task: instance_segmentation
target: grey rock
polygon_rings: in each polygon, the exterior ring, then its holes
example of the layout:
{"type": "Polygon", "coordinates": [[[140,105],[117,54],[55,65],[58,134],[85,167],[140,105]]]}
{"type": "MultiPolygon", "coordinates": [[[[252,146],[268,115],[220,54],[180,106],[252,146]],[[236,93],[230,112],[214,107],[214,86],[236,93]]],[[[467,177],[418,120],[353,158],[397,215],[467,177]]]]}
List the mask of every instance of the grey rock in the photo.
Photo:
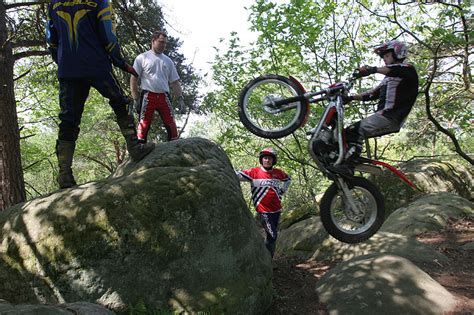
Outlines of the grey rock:
{"type": "Polygon", "coordinates": [[[449,219],[461,219],[465,217],[474,215],[474,203],[454,194],[441,192],[427,195],[422,197],[411,203],[406,207],[398,209],[387,218],[380,230],[384,232],[398,233],[407,236],[414,236],[422,232],[439,231],[447,225],[449,219]]]}
{"type": "Polygon", "coordinates": [[[416,199],[425,194],[440,192],[449,192],[471,201],[474,196],[474,176],[473,169],[455,161],[443,161],[431,159],[418,159],[397,165],[419,189],[419,191],[415,191],[396,176],[390,172],[386,170],[379,176],[372,176],[371,180],[378,186],[385,197],[386,203],[386,216],[395,210],[406,205],[416,199]]]}
{"type": "Polygon", "coordinates": [[[330,315],[354,315],[381,314],[440,315],[452,311],[456,305],[456,298],[428,275],[408,260],[404,258],[391,255],[377,254],[370,256],[360,257],[340,264],[332,269],[317,282],[317,291],[322,302],[326,304],[330,315]]]}
{"type": "Polygon", "coordinates": [[[474,242],[471,242],[467,243],[460,247],[464,250],[473,251],[474,249],[474,242]]]}
{"type": "Polygon", "coordinates": [[[144,159],[137,163],[129,161],[121,166],[113,176],[100,182],[93,182],[71,189],[63,189],[48,196],[17,205],[0,214],[0,296],[13,304],[61,304],[81,301],[98,303],[116,312],[125,312],[132,309],[149,312],[163,311],[228,313],[233,314],[258,314],[268,308],[272,301],[272,269],[271,260],[245,201],[231,164],[223,150],[208,140],[193,138],[160,144],[144,159]]]}
{"type": "Polygon", "coordinates": [[[407,258],[415,262],[431,262],[435,261],[444,263],[448,261],[447,257],[432,248],[417,241],[413,238],[394,233],[380,232],[376,234],[368,240],[364,242],[355,244],[347,244],[330,237],[324,229],[320,221],[319,217],[314,217],[300,222],[281,232],[277,246],[277,252],[284,255],[300,257],[306,259],[314,259],[319,261],[330,260],[346,260],[365,255],[377,253],[388,253],[393,254],[407,258]]]}
{"type": "Polygon", "coordinates": [[[28,305],[24,304],[16,305],[12,305],[5,301],[2,303],[0,299],[0,315],[72,315],[110,315],[115,313],[109,310],[102,306],[96,304],[84,302],[69,303],[65,304],[57,305],[28,305]]]}

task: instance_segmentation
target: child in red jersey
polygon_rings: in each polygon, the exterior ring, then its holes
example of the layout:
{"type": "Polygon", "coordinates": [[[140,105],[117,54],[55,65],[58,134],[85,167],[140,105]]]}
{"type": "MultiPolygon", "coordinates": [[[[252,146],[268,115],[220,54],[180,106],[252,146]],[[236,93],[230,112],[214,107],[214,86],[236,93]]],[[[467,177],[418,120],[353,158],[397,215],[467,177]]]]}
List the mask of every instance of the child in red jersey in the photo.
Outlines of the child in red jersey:
{"type": "Polygon", "coordinates": [[[259,160],[261,167],[252,168],[235,172],[241,181],[247,181],[251,183],[252,200],[256,209],[260,221],[266,233],[266,240],[265,244],[271,255],[273,257],[275,249],[278,232],[278,225],[282,209],[281,202],[282,196],[287,190],[291,182],[291,178],[284,172],[280,169],[272,167],[277,163],[277,152],[272,148],[264,148],[259,155],[259,160]]]}

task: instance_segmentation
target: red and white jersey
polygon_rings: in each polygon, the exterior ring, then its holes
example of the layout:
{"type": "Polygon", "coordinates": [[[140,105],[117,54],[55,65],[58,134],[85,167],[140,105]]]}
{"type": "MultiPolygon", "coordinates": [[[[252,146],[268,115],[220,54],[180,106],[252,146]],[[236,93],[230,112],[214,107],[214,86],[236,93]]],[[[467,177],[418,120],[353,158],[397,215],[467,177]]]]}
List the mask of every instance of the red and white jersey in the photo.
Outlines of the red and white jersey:
{"type": "Polygon", "coordinates": [[[247,181],[251,183],[252,200],[256,208],[256,211],[265,213],[272,212],[280,212],[282,208],[281,203],[282,196],[287,190],[291,182],[291,178],[286,173],[279,169],[274,168],[268,171],[261,167],[257,167],[246,170],[236,171],[237,176],[239,177],[240,181],[247,181]]]}

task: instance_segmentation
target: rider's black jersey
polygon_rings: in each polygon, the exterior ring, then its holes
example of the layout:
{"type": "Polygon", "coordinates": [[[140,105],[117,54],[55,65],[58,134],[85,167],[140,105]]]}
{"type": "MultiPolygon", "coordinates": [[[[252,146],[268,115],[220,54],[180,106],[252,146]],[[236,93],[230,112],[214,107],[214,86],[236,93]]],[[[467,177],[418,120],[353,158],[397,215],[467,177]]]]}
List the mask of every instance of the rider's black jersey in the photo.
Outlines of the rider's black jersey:
{"type": "Polygon", "coordinates": [[[418,92],[419,84],[417,72],[413,66],[409,64],[401,63],[403,64],[397,64],[387,65],[390,71],[378,86],[372,90],[363,94],[363,100],[379,100],[378,104],[377,111],[383,111],[382,114],[387,117],[394,119],[399,122],[403,121],[409,113],[415,102],[418,92]]]}

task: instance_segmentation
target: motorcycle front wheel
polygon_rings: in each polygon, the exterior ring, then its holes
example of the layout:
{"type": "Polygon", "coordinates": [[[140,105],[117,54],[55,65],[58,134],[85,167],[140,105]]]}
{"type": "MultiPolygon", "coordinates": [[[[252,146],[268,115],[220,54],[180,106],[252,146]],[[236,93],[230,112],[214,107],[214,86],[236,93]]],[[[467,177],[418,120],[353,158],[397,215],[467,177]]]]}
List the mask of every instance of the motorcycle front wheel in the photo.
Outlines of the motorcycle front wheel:
{"type": "Polygon", "coordinates": [[[285,103],[285,99],[303,95],[304,91],[299,85],[290,79],[279,75],[263,75],[249,82],[243,89],[240,94],[238,104],[238,109],[239,119],[248,130],[257,136],[269,139],[281,138],[287,136],[303,125],[305,121],[309,106],[307,99],[303,99],[285,103]],[[281,102],[286,104],[275,105],[275,101],[281,102]]]}
{"type": "Polygon", "coordinates": [[[344,179],[353,201],[352,205],[347,200],[346,196],[335,182],[327,189],[320,203],[320,217],[323,225],[330,235],[342,242],[349,243],[357,243],[365,241],[375,234],[380,228],[384,221],[384,202],[383,197],[378,189],[373,183],[366,179],[361,177],[354,177],[349,179],[344,179]]]}

